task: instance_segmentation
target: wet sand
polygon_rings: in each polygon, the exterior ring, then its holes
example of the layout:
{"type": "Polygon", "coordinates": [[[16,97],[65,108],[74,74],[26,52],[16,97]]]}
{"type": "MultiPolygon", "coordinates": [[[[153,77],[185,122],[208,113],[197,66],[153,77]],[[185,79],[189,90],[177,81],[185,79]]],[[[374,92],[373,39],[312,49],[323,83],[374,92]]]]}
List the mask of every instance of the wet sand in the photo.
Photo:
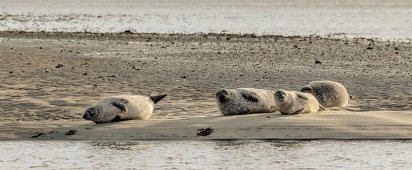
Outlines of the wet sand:
{"type": "Polygon", "coordinates": [[[315,37],[294,37],[272,36],[200,34],[183,35],[179,34],[112,34],[0,32],[0,114],[0,139],[30,139],[38,131],[46,134],[33,139],[119,140],[124,139],[138,140],[143,139],[181,139],[185,140],[212,139],[298,139],[319,138],[360,139],[366,138],[375,139],[410,139],[412,112],[412,53],[411,42],[397,42],[358,38],[352,39],[335,39],[315,37]],[[284,89],[297,90],[308,82],[314,80],[335,80],[345,85],[350,93],[356,97],[346,109],[333,109],[313,115],[282,116],[278,113],[274,113],[226,117],[221,116],[216,106],[214,96],[215,92],[222,88],[250,87],[270,89],[284,89]],[[81,119],[82,113],[85,109],[105,97],[120,94],[139,94],[146,95],[168,93],[168,97],[156,105],[154,113],[148,121],[137,120],[98,125],[81,119]],[[196,137],[197,128],[205,128],[210,126],[216,130],[208,137],[196,137]],[[63,134],[70,129],[78,130],[76,134],[68,136],[63,134]],[[315,60],[322,62],[316,65],[315,60]]]}

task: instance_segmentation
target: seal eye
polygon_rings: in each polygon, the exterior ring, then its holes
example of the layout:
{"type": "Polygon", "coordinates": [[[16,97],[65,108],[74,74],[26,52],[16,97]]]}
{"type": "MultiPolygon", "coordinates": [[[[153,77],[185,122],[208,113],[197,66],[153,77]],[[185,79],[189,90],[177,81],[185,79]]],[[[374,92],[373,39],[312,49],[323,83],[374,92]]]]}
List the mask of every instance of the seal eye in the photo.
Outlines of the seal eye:
{"type": "Polygon", "coordinates": [[[91,117],[94,117],[95,115],[95,113],[94,112],[90,112],[87,114],[91,117]]]}
{"type": "Polygon", "coordinates": [[[223,96],[224,96],[228,95],[228,91],[226,90],[221,90],[216,93],[216,97],[223,96]]]}

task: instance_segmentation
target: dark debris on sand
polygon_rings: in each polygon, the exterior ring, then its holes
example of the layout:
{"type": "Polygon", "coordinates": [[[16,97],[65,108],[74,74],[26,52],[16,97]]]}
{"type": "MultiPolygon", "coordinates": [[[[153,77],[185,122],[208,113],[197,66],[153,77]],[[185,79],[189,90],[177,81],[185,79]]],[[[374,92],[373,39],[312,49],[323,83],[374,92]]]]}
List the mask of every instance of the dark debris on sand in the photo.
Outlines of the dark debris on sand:
{"type": "Polygon", "coordinates": [[[197,129],[198,131],[197,136],[208,136],[212,134],[214,130],[215,129],[213,129],[210,127],[207,128],[203,129],[205,128],[197,129]]]}
{"type": "Polygon", "coordinates": [[[58,133],[56,131],[52,130],[51,131],[46,133],[42,132],[35,132],[35,134],[29,138],[37,138],[42,136],[46,136],[47,134],[58,133]]]}
{"type": "Polygon", "coordinates": [[[45,136],[46,134],[47,133],[39,132],[35,132],[35,134],[29,138],[37,138],[41,136],[45,136]]]}
{"type": "Polygon", "coordinates": [[[73,135],[77,133],[77,130],[70,130],[66,132],[65,131],[65,135],[73,135]]]}

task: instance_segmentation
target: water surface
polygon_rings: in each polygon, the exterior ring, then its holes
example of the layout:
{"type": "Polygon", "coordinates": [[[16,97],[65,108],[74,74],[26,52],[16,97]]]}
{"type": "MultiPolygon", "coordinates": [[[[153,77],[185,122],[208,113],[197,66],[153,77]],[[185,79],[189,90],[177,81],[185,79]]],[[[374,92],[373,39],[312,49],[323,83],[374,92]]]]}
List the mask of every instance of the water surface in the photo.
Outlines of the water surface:
{"type": "Polygon", "coordinates": [[[412,38],[412,1],[406,0],[364,0],[360,1],[352,0],[278,0],[271,1],[261,0],[256,1],[244,0],[228,0],[222,1],[218,0],[198,1],[175,0],[171,1],[161,0],[121,0],[117,1],[107,0],[29,0],[3,0],[0,4],[0,31],[52,31],[75,32],[122,32],[128,30],[135,32],[180,33],[246,33],[288,35],[329,35],[342,36],[341,32],[350,37],[371,37],[387,39],[405,39],[412,38]]]}
{"type": "Polygon", "coordinates": [[[149,169],[245,169],[267,169],[276,167],[282,169],[299,168],[332,169],[404,169],[412,167],[412,142],[408,141],[205,141],[99,141],[95,142],[79,141],[2,141],[0,147],[1,167],[6,169],[27,168],[41,168],[92,169],[96,168],[109,169],[122,169],[126,168],[149,169]]]}

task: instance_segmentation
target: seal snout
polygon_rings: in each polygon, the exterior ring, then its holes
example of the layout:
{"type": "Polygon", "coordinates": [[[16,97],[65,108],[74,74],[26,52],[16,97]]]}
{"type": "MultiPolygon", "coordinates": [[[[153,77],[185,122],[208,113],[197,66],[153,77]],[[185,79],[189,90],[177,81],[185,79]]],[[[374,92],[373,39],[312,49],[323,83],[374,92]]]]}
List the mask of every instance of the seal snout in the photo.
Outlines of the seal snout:
{"type": "Polygon", "coordinates": [[[92,107],[90,108],[89,108],[86,110],[84,116],[83,114],[83,119],[87,120],[91,120],[96,114],[94,108],[92,107]]]}
{"type": "Polygon", "coordinates": [[[276,91],[274,95],[276,100],[280,102],[284,102],[285,100],[285,92],[281,90],[277,90],[279,91],[276,91]]]}
{"type": "Polygon", "coordinates": [[[219,90],[216,94],[217,99],[218,97],[219,102],[224,102],[228,100],[227,97],[228,93],[229,94],[227,90],[219,90]]]}

